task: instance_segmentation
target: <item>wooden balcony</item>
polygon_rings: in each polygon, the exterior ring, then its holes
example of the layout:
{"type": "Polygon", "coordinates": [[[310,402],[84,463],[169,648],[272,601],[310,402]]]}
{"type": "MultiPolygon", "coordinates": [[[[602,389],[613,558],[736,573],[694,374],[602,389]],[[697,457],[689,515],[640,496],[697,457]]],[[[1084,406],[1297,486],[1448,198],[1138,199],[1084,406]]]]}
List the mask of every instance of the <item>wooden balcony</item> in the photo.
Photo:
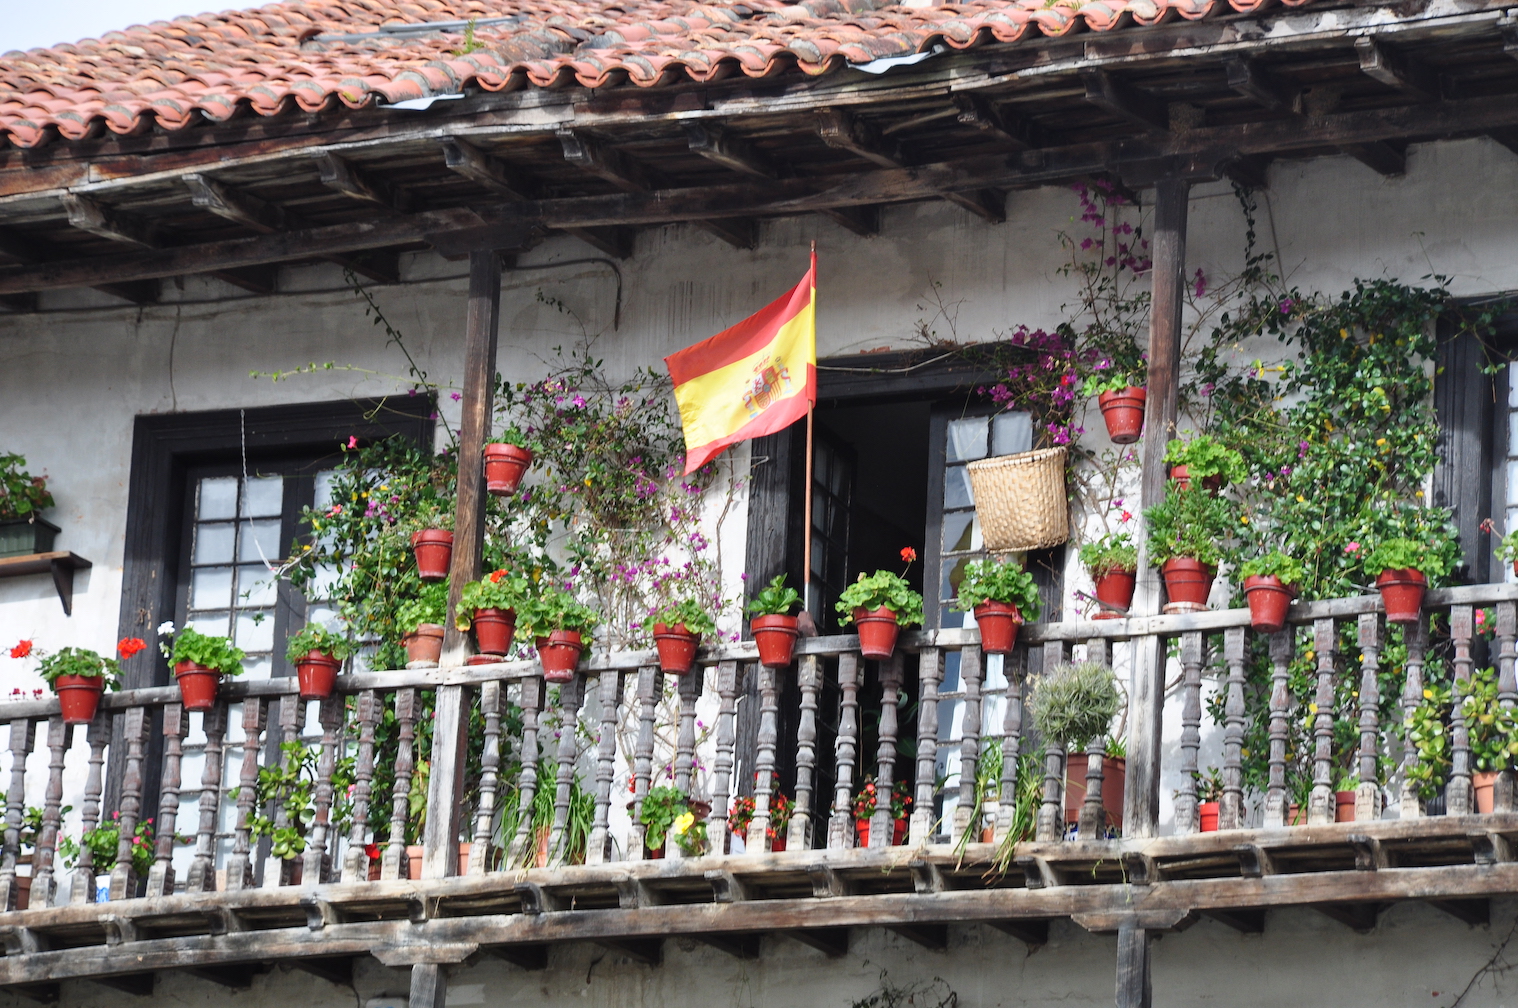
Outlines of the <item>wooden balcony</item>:
{"type": "MultiPolygon", "coordinates": [[[[1494,812],[1475,813],[1466,733],[1457,729],[1445,815],[1428,815],[1405,779],[1397,719],[1381,719],[1377,680],[1385,634],[1377,595],[1293,605],[1292,626],[1268,641],[1274,671],[1269,782],[1261,795],[1246,794],[1241,766],[1248,610],[1026,626],[1013,656],[984,659],[973,629],[906,634],[895,659],[867,668],[852,636],[804,640],[791,670],[760,668],[751,642],[702,651],[707,672],[678,679],[668,708],[651,652],[594,653],[575,682],[547,690],[535,662],[369,673],[342,677],[309,736],[293,679],[226,683],[216,711],[186,715],[175,686],[108,694],[98,720],[82,732],[62,725],[54,699],[0,705],[12,756],[3,845],[0,986],[45,997],[60,979],[89,978],[130,990],[151,990],[151,973],[179,968],[237,987],[255,964],[283,960],[337,977],[368,954],[391,966],[438,967],[488,952],[539,969],[552,943],[592,941],[657,964],[665,938],[688,936],[744,958],[758,955],[760,935],[783,934],[833,956],[847,953],[851,928],[888,928],[930,948],[944,947],[948,923],[983,922],[1037,945],[1057,918],[1120,936],[1120,962],[1151,935],[1209,916],[1246,932],[1263,930],[1271,907],[1311,907],[1362,931],[1395,901],[1424,900],[1469,923],[1486,920],[1488,896],[1518,891],[1518,818],[1511,779],[1498,780],[1494,812]],[[1153,766],[1132,746],[1123,836],[1114,836],[1100,805],[1105,754],[1088,752],[1087,802],[1065,823],[1065,752],[1047,749],[1035,839],[1005,842],[1024,739],[1021,696],[1028,678],[1072,651],[1128,668],[1125,650],[1155,638],[1178,644],[1180,740],[1153,766]],[[735,782],[736,716],[745,674],[757,677],[756,813],[747,853],[647,860],[634,809],[658,776],[657,737],[672,733],[672,783],[690,790],[707,761],[708,833],[721,851],[735,782]],[[1285,783],[1287,720],[1309,714],[1288,707],[1285,678],[1292,655],[1311,648],[1321,691],[1348,676],[1359,686],[1361,743],[1355,821],[1335,822],[1326,724],[1318,720],[1314,788],[1303,825],[1290,826],[1285,783]],[[120,766],[119,823],[129,839],[142,815],[153,731],[162,735],[155,860],[143,879],[133,874],[128,838],[103,893],[88,851],[70,873],[57,858],[61,805],[80,806],[87,827],[100,819],[107,766],[120,766]],[[317,754],[312,817],[297,861],[279,861],[249,836],[258,772],[308,737],[317,754]],[[1201,742],[1203,673],[1207,640],[1220,641],[1225,666],[1221,830],[1201,834],[1191,779],[1201,742]],[[421,879],[411,880],[402,844],[386,844],[372,863],[374,827],[404,836],[420,752],[413,751],[425,690],[436,712],[421,879]],[[865,774],[912,782],[917,803],[904,844],[892,846],[889,812],[876,813],[868,847],[859,847],[849,801],[865,774]],[[794,807],[783,853],[763,850],[784,695],[795,695],[794,807]],[[934,821],[939,703],[961,704],[959,802],[945,824],[934,821]],[[508,836],[499,827],[502,797],[516,787],[526,808],[539,788],[554,789],[544,866],[529,821],[508,836]],[[31,766],[45,767],[45,798],[22,908],[24,814],[31,766]],[[566,841],[577,768],[593,785],[594,819],[582,851],[566,841]],[[993,739],[1000,739],[999,802],[974,814],[975,768],[993,739]],[[450,704],[482,725],[472,752],[446,753],[450,704]],[[352,756],[353,784],[341,831],[334,825],[334,768],[352,756]],[[717,687],[714,733],[701,743],[696,711],[703,683],[717,687]],[[900,709],[917,706],[914,759],[899,758],[900,709]],[[1164,828],[1153,812],[1162,774],[1180,785],[1164,828]],[[389,794],[375,790],[377,730],[393,741],[383,747],[389,794]],[[1341,631],[1353,621],[1359,654],[1338,654],[1341,631]],[[957,689],[944,689],[946,658],[958,653],[957,689]],[[198,781],[182,780],[187,751],[202,765],[198,781]],[[194,835],[175,871],[175,832],[194,835]],[[915,660],[916,695],[900,695],[915,660]],[[981,723],[994,696],[1000,724],[981,723]],[[87,779],[81,794],[64,793],[71,780],[87,779]],[[457,791],[464,766],[479,768],[457,791]],[[583,748],[572,723],[594,739],[583,748]]],[[[1489,647],[1505,703],[1517,702],[1518,585],[1481,585],[1430,592],[1423,622],[1407,631],[1405,711],[1421,700],[1424,657],[1436,648],[1462,689],[1482,648],[1489,647]],[[1496,630],[1489,644],[1477,634],[1474,613],[1493,606],[1496,630]]],[[[1155,703],[1153,721],[1129,735],[1160,737],[1165,708],[1155,703]]]]}

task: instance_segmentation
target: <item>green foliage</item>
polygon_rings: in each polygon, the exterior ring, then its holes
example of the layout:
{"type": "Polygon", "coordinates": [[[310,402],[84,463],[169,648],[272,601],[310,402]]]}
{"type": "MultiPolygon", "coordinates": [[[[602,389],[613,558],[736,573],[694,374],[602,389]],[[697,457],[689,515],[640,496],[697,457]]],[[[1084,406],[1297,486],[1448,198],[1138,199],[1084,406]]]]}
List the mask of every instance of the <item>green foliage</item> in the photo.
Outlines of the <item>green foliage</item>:
{"type": "Polygon", "coordinates": [[[1376,577],[1383,571],[1409,569],[1418,570],[1431,580],[1441,578],[1449,573],[1452,565],[1449,553],[1438,550],[1438,544],[1423,540],[1396,537],[1380,541],[1367,555],[1363,564],[1366,573],[1376,577]]]}
{"type": "Polygon", "coordinates": [[[906,627],[922,624],[924,616],[922,595],[912,590],[905,578],[892,572],[878,570],[872,575],[860,574],[857,580],[846,587],[841,594],[835,609],[843,616],[843,624],[851,623],[855,607],[870,610],[886,607],[896,614],[900,625],[906,627]]]}
{"type": "Polygon", "coordinates": [[[1035,681],[1028,703],[1033,721],[1043,735],[1058,742],[1069,750],[1085,749],[1092,741],[1109,733],[1113,719],[1122,708],[1122,699],[1114,673],[1108,665],[1092,662],[1057,665],[1035,681]]]}
{"type": "MultiPolygon", "coordinates": [[[[67,837],[60,840],[57,851],[65,867],[72,868],[78,863],[83,849],[87,847],[91,853],[92,871],[97,875],[110,873],[116,866],[120,839],[119,812],[113,812],[110,822],[84,832],[80,838],[67,837]]],[[[156,837],[152,818],[138,821],[131,843],[131,856],[134,873],[140,878],[146,877],[152,867],[155,857],[156,837]]],[[[176,835],[175,842],[179,844],[189,843],[189,838],[176,835]]]]}
{"type": "Polygon", "coordinates": [[[1252,558],[1242,563],[1238,572],[1239,578],[1276,576],[1285,586],[1299,585],[1307,578],[1307,570],[1300,561],[1278,550],[1273,550],[1263,555],[1252,558]]]}
{"type": "Polygon", "coordinates": [[[1510,769],[1518,764],[1518,709],[1502,707],[1499,701],[1499,678],[1495,669],[1487,668],[1473,673],[1462,703],[1462,713],[1469,733],[1472,767],[1476,771],[1497,771],[1510,769]]]}
{"type": "Polygon", "coordinates": [[[677,819],[689,810],[690,800],[686,794],[671,786],[659,786],[650,788],[639,809],[639,822],[645,827],[644,840],[645,846],[652,850],[664,846],[666,835],[677,819]]]}
{"type": "Polygon", "coordinates": [[[456,623],[459,630],[468,630],[475,613],[484,609],[517,610],[533,597],[536,589],[530,579],[523,575],[499,568],[481,579],[464,585],[456,614],[456,623]]]}
{"type": "Polygon", "coordinates": [[[317,623],[309,623],[301,630],[290,637],[287,643],[286,658],[291,665],[297,665],[310,651],[317,651],[330,656],[340,662],[351,656],[355,649],[353,642],[343,635],[336,633],[317,623]]]}
{"type": "Polygon", "coordinates": [[[1415,750],[1417,757],[1408,771],[1408,778],[1415,786],[1420,797],[1425,800],[1435,798],[1447,781],[1452,762],[1452,740],[1449,723],[1452,707],[1451,691],[1448,687],[1437,683],[1430,683],[1424,687],[1422,701],[1409,715],[1404,727],[1406,740],[1415,750]]]}
{"type": "Polygon", "coordinates": [[[239,675],[244,671],[241,663],[245,656],[244,651],[232,645],[230,639],[224,636],[203,634],[188,626],[167,635],[161,646],[163,651],[173,664],[187,661],[230,677],[239,675]]]}
{"type": "Polygon", "coordinates": [[[580,602],[569,592],[547,585],[540,585],[538,594],[524,600],[517,608],[517,631],[525,637],[545,637],[555,630],[579,631],[584,634],[600,623],[600,616],[595,610],[580,602]]]}
{"type": "Polygon", "coordinates": [[[1148,525],[1150,560],[1160,564],[1172,558],[1189,558],[1214,567],[1227,555],[1227,541],[1236,534],[1239,524],[1234,505],[1229,499],[1208,493],[1196,480],[1185,490],[1172,482],[1163,502],[1145,510],[1144,515],[1148,525]]]}
{"type": "Polygon", "coordinates": [[[496,432],[486,439],[486,444],[510,444],[530,451],[529,443],[526,435],[521,429],[514,425],[510,425],[496,432]]]}
{"type": "Polygon", "coordinates": [[[693,599],[684,599],[659,608],[652,617],[653,622],[672,627],[682,623],[687,631],[699,637],[708,637],[716,633],[716,623],[712,616],[701,603],[693,599]]]}
{"type": "Polygon", "coordinates": [[[1205,772],[1201,771],[1192,772],[1195,783],[1197,800],[1200,803],[1216,802],[1220,801],[1225,787],[1220,770],[1216,767],[1209,767],[1205,772]]]}
{"type": "MultiPolygon", "coordinates": [[[[293,860],[305,851],[307,837],[316,815],[314,802],[320,753],[318,747],[298,742],[284,742],[280,747],[282,757],[278,765],[261,767],[256,784],[254,809],[249,819],[250,835],[253,839],[270,838],[272,855],[283,860],[293,860]]],[[[346,756],[337,760],[332,778],[333,800],[329,821],[332,830],[339,835],[345,835],[351,816],[350,785],[354,784],[354,757],[346,756]]],[[[240,789],[234,788],[228,794],[235,800],[240,789]]]]}
{"type": "Polygon", "coordinates": [[[780,574],[771,580],[754,598],[747,606],[749,616],[790,615],[802,605],[803,600],[796,590],[786,585],[786,574],[780,574]]]}
{"type": "Polygon", "coordinates": [[[66,647],[42,657],[38,670],[41,677],[52,687],[60,676],[80,676],[88,678],[103,678],[105,687],[114,688],[119,686],[120,667],[115,659],[103,657],[92,650],[73,647],[66,647]]]}
{"type": "Polygon", "coordinates": [[[403,633],[409,633],[422,623],[442,625],[446,618],[448,587],[446,582],[424,583],[418,591],[416,597],[403,601],[396,607],[394,621],[397,628],[403,633]]]}
{"type": "Polygon", "coordinates": [[[1188,480],[1200,480],[1215,476],[1222,476],[1225,483],[1232,484],[1243,483],[1248,477],[1248,471],[1243,457],[1238,451],[1224,445],[1209,434],[1200,434],[1188,440],[1171,440],[1167,445],[1164,461],[1171,466],[1182,465],[1187,467],[1188,480]]]}
{"type": "Polygon", "coordinates": [[[988,600],[1015,605],[1025,621],[1037,620],[1041,612],[1041,599],[1032,575],[1012,560],[980,559],[966,563],[960,585],[955,607],[963,611],[968,611],[988,600]]]}
{"type": "Polygon", "coordinates": [[[33,476],[25,470],[26,460],[23,456],[13,453],[0,454],[0,520],[34,517],[41,510],[54,506],[54,498],[46,488],[46,477],[33,476]]]}
{"type": "Polygon", "coordinates": [[[1086,377],[1082,386],[1082,394],[1087,397],[1096,397],[1108,392],[1122,392],[1131,387],[1143,387],[1144,378],[1140,375],[1137,376],[1124,371],[1114,371],[1108,370],[1086,377]]]}
{"type": "Polygon", "coordinates": [[[1137,570],[1137,549],[1133,542],[1131,534],[1126,532],[1105,535],[1095,541],[1083,544],[1080,548],[1079,555],[1082,565],[1094,579],[1114,570],[1131,573],[1137,570]]]}

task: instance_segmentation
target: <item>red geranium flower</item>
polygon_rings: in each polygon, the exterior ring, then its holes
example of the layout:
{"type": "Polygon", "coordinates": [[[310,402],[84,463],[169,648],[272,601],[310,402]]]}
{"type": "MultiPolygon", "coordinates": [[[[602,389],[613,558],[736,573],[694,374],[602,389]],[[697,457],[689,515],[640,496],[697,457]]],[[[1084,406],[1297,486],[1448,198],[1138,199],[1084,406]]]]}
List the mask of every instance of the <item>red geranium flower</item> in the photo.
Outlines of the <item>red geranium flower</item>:
{"type": "Polygon", "coordinates": [[[120,656],[124,659],[128,659],[137,653],[145,649],[146,645],[142,639],[133,637],[123,638],[118,642],[117,649],[120,656]]]}
{"type": "Polygon", "coordinates": [[[918,557],[917,551],[913,548],[909,546],[901,549],[900,554],[902,561],[908,563],[916,561],[918,557]]]}
{"type": "Polygon", "coordinates": [[[499,583],[503,576],[507,575],[507,570],[503,569],[499,569],[489,575],[489,580],[493,583],[499,583]]]}
{"type": "Polygon", "coordinates": [[[10,657],[18,659],[27,657],[31,654],[33,647],[33,640],[20,640],[10,651],[10,657]]]}

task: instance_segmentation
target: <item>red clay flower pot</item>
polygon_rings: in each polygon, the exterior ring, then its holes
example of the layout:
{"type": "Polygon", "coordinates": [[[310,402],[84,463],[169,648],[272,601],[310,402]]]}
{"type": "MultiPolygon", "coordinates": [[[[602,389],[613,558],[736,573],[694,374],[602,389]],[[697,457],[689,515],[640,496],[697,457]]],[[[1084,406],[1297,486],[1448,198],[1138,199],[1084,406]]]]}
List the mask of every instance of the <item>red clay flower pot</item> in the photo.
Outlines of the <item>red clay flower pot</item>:
{"type": "MultiPolygon", "coordinates": [[[[1131,608],[1135,589],[1136,573],[1113,568],[1095,579],[1095,594],[1099,601],[1126,611],[1131,608]]],[[[1105,608],[1100,608],[1091,618],[1096,619],[1110,619],[1123,618],[1124,613],[1105,608]]]]}
{"type": "Polygon", "coordinates": [[[1287,614],[1292,596],[1290,589],[1274,576],[1250,576],[1245,579],[1244,587],[1251,615],[1251,623],[1254,630],[1262,634],[1278,632],[1284,628],[1287,614]]]}
{"type": "Polygon", "coordinates": [[[1499,773],[1494,771],[1479,771],[1472,773],[1471,778],[1477,812],[1481,814],[1490,814],[1494,808],[1494,789],[1499,773]]]}
{"type": "MultiPolygon", "coordinates": [[[[1170,479],[1182,490],[1189,489],[1191,484],[1189,473],[1189,467],[1185,465],[1175,465],[1170,470],[1170,479]]],[[[1214,474],[1202,479],[1202,488],[1214,496],[1223,488],[1224,480],[1221,474],[1214,474]]]]}
{"type": "Polygon", "coordinates": [[[539,656],[546,680],[552,682],[569,682],[573,680],[583,647],[580,631],[556,630],[538,645],[539,656]]]}
{"type": "Polygon", "coordinates": [[[53,690],[59,699],[62,717],[66,725],[88,724],[92,722],[98,710],[105,683],[104,677],[98,676],[90,677],[74,675],[61,675],[53,682],[53,690]]]}
{"type": "Polygon", "coordinates": [[[484,468],[487,492],[500,496],[508,495],[516,491],[526,470],[534,460],[533,453],[524,448],[510,444],[492,444],[484,445],[484,468]]]}
{"type": "Polygon", "coordinates": [[[1012,604],[994,601],[988,601],[975,607],[973,612],[980,631],[982,651],[987,654],[1005,655],[1011,653],[1015,644],[1018,628],[1023,621],[1018,608],[1012,604]]]}
{"type": "MultiPolygon", "coordinates": [[[[1102,803],[1108,823],[1120,829],[1123,821],[1124,794],[1126,781],[1126,759],[1121,757],[1103,757],[1102,803]]],[[[1083,753],[1074,753],[1067,757],[1065,787],[1065,818],[1068,823],[1078,823],[1080,810],[1086,796],[1086,779],[1088,771],[1088,756],[1083,753]]]]}
{"type": "Polygon", "coordinates": [[[1335,822],[1356,822],[1355,816],[1357,795],[1355,791],[1335,791],[1335,822]]]}
{"type": "Polygon", "coordinates": [[[425,529],[412,534],[411,540],[421,580],[432,582],[446,580],[448,576],[452,553],[454,535],[452,531],[437,529],[425,529]]]}
{"type": "Polygon", "coordinates": [[[887,659],[893,654],[900,628],[897,613],[883,606],[873,611],[858,607],[853,610],[853,619],[858,631],[862,656],[871,659],[887,659]]]}
{"type": "Polygon", "coordinates": [[[418,625],[414,631],[403,638],[403,643],[406,649],[408,662],[429,662],[435,664],[439,662],[445,629],[442,625],[424,623],[418,625]]]}
{"type": "MultiPolygon", "coordinates": [[[[871,833],[871,819],[856,819],[856,830],[858,837],[858,846],[862,848],[868,847],[871,833]]],[[[892,846],[897,846],[902,844],[907,833],[908,821],[904,819],[897,819],[893,821],[892,839],[892,846]]]]}
{"type": "Polygon", "coordinates": [[[1116,444],[1125,445],[1137,442],[1140,438],[1143,427],[1146,393],[1144,388],[1131,386],[1121,391],[1100,393],[1098,400],[1110,438],[1116,444]]]}
{"type": "Polygon", "coordinates": [[[1177,557],[1164,562],[1162,569],[1168,599],[1172,603],[1191,603],[1206,606],[1216,569],[1194,559],[1177,557]]]}
{"type": "Polygon", "coordinates": [[[1219,827],[1220,802],[1203,802],[1198,805],[1199,825],[1199,832],[1216,832],[1219,827]]]}
{"type": "Polygon", "coordinates": [[[331,655],[317,650],[311,650],[297,664],[297,675],[300,700],[324,700],[331,696],[335,688],[337,674],[341,666],[341,662],[331,655]]]}
{"type": "Polygon", "coordinates": [[[514,635],[515,623],[515,611],[509,609],[488,608],[477,610],[470,621],[480,653],[505,656],[510,649],[514,635]]]}
{"type": "Polygon", "coordinates": [[[1414,569],[1394,569],[1383,571],[1376,580],[1376,584],[1381,593],[1387,621],[1397,623],[1415,623],[1419,620],[1427,579],[1423,573],[1414,569]]]}
{"type": "Polygon", "coordinates": [[[183,661],[175,664],[174,669],[185,709],[189,711],[208,711],[214,709],[218,687],[223,673],[188,661],[183,661]]]}
{"type": "Polygon", "coordinates": [[[672,626],[657,622],[654,626],[654,636],[662,673],[682,676],[689,673],[693,666],[700,640],[699,636],[690,632],[683,623],[672,626]]]}
{"type": "Polygon", "coordinates": [[[780,615],[765,615],[750,618],[750,628],[758,648],[760,661],[765,666],[775,668],[788,667],[792,661],[795,644],[799,636],[796,616],[780,615]]]}

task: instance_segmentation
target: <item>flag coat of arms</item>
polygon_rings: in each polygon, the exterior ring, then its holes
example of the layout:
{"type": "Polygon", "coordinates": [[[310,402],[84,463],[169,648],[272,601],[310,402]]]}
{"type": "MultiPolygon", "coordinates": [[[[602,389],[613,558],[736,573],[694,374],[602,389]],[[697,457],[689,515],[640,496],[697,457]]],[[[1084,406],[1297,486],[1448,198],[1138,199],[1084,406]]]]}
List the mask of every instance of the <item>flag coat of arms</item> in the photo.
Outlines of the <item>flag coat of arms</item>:
{"type": "Polygon", "coordinates": [[[751,316],[713,337],[666,357],[683,426],[686,449],[686,475],[693,472],[734,443],[774,433],[805,417],[816,399],[815,302],[815,253],[808,272],[794,288],[751,316]]]}

